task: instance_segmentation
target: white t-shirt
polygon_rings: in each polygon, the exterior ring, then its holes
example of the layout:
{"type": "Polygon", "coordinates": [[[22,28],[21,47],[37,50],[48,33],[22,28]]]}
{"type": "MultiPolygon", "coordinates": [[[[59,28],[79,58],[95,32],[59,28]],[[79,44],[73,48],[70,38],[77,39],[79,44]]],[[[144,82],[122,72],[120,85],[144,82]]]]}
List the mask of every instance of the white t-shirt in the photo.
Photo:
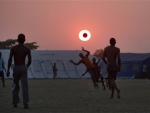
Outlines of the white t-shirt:
{"type": "Polygon", "coordinates": [[[2,63],[4,63],[3,59],[1,57],[0,60],[0,71],[3,71],[2,63]]]}
{"type": "Polygon", "coordinates": [[[98,65],[100,68],[100,74],[104,77],[102,78],[107,78],[108,77],[107,66],[103,60],[101,59],[98,64],[98,65]]]}

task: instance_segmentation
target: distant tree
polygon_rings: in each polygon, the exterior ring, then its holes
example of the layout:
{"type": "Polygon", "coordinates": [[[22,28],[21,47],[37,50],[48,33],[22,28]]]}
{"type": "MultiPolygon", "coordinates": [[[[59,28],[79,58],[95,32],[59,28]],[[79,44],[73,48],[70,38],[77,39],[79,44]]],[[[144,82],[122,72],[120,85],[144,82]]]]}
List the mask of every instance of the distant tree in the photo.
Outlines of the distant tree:
{"type": "Polygon", "coordinates": [[[104,51],[103,49],[98,49],[93,53],[93,57],[94,56],[100,59],[101,58],[102,58],[104,51]]]}
{"type": "Polygon", "coordinates": [[[34,44],[38,44],[36,42],[32,42],[30,43],[26,43],[24,44],[32,50],[34,50],[38,48],[40,46],[34,44]]]}
{"type": "Polygon", "coordinates": [[[7,41],[0,41],[0,49],[9,49],[13,46],[17,44],[17,40],[9,39],[5,40],[7,41]]]}
{"type": "MultiPolygon", "coordinates": [[[[18,43],[16,39],[8,39],[5,41],[0,41],[0,49],[9,49],[13,46],[17,45],[17,43],[18,43]]],[[[34,50],[38,48],[40,46],[36,45],[35,46],[36,42],[32,42],[30,43],[26,43],[24,44],[32,50],[34,50]]]]}

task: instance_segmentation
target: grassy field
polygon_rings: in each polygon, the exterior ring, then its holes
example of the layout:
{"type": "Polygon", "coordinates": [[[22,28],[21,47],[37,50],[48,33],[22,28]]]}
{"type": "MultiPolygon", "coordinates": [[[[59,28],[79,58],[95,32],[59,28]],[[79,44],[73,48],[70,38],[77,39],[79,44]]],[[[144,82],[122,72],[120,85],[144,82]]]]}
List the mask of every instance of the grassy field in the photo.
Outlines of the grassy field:
{"type": "Polygon", "coordinates": [[[29,79],[29,92],[30,96],[29,109],[23,109],[22,98],[22,93],[20,90],[20,97],[21,103],[17,105],[19,106],[17,108],[13,108],[12,104],[11,103],[12,100],[11,95],[11,90],[12,80],[8,79],[7,81],[6,79],[6,87],[4,88],[2,87],[2,83],[0,80],[0,113],[150,113],[150,80],[144,79],[120,79],[116,80],[116,82],[119,87],[121,91],[121,100],[117,99],[116,92],[115,93],[114,99],[110,99],[110,90],[106,89],[106,91],[102,90],[102,86],[101,83],[99,84],[100,88],[98,89],[94,89],[92,84],[91,79],[58,79],[54,80],[50,79],[29,79]]]}

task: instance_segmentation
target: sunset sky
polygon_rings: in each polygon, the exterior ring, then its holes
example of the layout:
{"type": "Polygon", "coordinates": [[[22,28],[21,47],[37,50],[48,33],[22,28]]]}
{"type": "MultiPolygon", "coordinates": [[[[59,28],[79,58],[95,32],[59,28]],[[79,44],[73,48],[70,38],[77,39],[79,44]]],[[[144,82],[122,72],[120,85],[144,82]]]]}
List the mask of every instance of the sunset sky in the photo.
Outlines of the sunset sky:
{"type": "Polygon", "coordinates": [[[102,49],[108,45],[109,45],[109,39],[112,37],[116,38],[117,42],[116,46],[120,47],[121,52],[146,53],[150,52],[150,0],[0,0],[0,41],[3,41],[7,39],[16,39],[19,33],[24,33],[26,36],[26,42],[37,42],[40,50],[81,50],[81,46],[87,49],[92,53],[97,49],[102,49]],[[91,31],[91,39],[85,42],[80,40],[78,36],[79,32],[84,29],[91,31]]]}

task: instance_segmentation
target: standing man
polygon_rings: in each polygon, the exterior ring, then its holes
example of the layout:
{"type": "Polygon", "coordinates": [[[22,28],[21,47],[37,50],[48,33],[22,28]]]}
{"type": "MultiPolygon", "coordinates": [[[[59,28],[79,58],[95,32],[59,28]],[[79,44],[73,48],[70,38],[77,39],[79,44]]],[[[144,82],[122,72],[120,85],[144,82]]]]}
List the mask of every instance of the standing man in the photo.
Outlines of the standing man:
{"type": "Polygon", "coordinates": [[[57,70],[56,63],[54,63],[53,68],[53,76],[54,74],[53,78],[54,80],[57,75],[57,70]]]}
{"type": "Polygon", "coordinates": [[[24,45],[25,39],[25,35],[23,34],[19,34],[17,40],[19,44],[15,46],[14,46],[10,49],[10,53],[8,61],[8,66],[6,75],[9,76],[10,72],[9,71],[12,63],[12,59],[14,59],[13,77],[12,96],[13,100],[13,102],[12,102],[14,107],[17,107],[17,105],[20,101],[18,93],[19,93],[20,86],[19,85],[19,80],[21,80],[22,90],[23,100],[24,108],[27,109],[28,109],[29,96],[28,91],[28,87],[27,72],[27,68],[30,66],[31,62],[31,52],[29,48],[24,45]],[[25,64],[25,60],[27,56],[28,58],[28,62],[29,63],[25,64]]]}
{"type": "Polygon", "coordinates": [[[6,73],[6,69],[5,68],[3,59],[1,58],[2,54],[0,51],[0,76],[2,79],[3,87],[5,87],[5,81],[3,69],[5,70],[6,73]]]}
{"type": "Polygon", "coordinates": [[[115,82],[116,78],[117,72],[120,71],[121,65],[120,50],[118,47],[115,47],[116,42],[115,38],[111,38],[110,41],[110,46],[106,47],[104,50],[104,54],[102,60],[103,58],[103,60],[107,65],[108,77],[110,81],[111,87],[111,99],[113,98],[114,94],[114,90],[118,91],[117,92],[117,96],[119,100],[120,98],[120,91],[117,86],[115,82]],[[106,60],[105,58],[107,58],[107,62],[106,60]]]}
{"type": "Polygon", "coordinates": [[[98,88],[97,79],[97,74],[96,76],[97,73],[95,69],[95,67],[91,61],[90,60],[88,56],[90,55],[90,52],[86,50],[82,47],[82,50],[86,52],[86,53],[85,57],[82,53],[79,53],[79,55],[81,58],[82,59],[78,61],[80,62],[75,63],[75,62],[71,60],[69,61],[75,65],[78,65],[82,63],[83,64],[85,65],[87,70],[91,75],[92,80],[95,88],[98,88]]]}

